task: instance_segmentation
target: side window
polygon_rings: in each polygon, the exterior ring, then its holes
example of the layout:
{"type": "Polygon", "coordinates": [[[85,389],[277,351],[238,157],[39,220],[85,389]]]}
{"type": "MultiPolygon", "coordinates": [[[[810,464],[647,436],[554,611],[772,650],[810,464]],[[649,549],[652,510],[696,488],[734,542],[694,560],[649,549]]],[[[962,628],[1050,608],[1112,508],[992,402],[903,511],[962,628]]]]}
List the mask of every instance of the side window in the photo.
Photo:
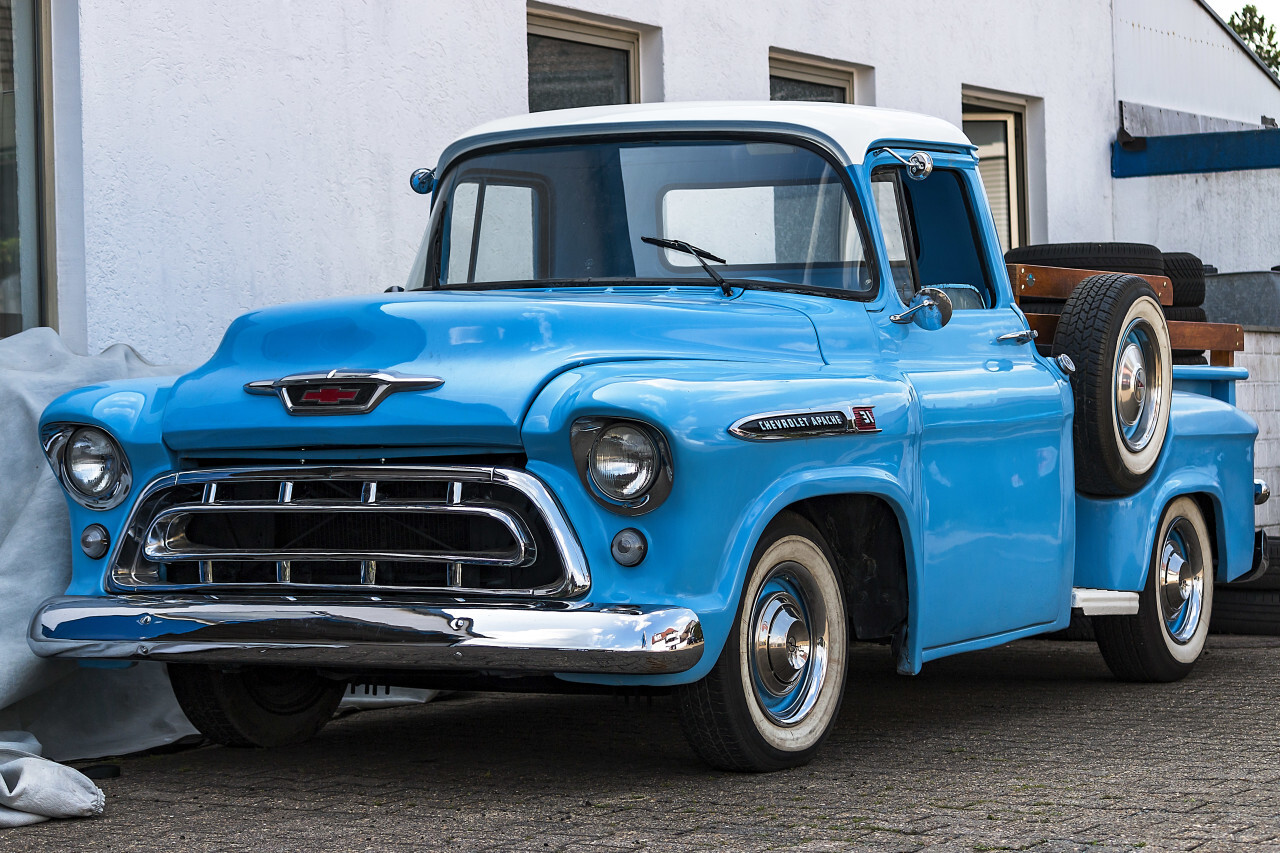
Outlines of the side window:
{"type": "Polygon", "coordinates": [[[881,167],[875,170],[872,176],[872,186],[877,216],[888,253],[888,260],[895,286],[904,304],[908,303],[916,290],[913,257],[907,253],[907,245],[912,242],[908,235],[905,209],[898,181],[900,177],[898,168],[881,167]]]}
{"type": "Polygon", "coordinates": [[[483,179],[459,181],[451,192],[444,250],[443,283],[465,283],[527,280],[535,277],[538,269],[541,239],[540,192],[533,186],[498,183],[483,179]]]}
{"type": "Polygon", "coordinates": [[[938,287],[947,292],[957,310],[986,308],[994,304],[993,292],[983,257],[980,235],[964,178],[959,171],[938,168],[924,181],[905,180],[899,167],[876,169],[873,179],[878,216],[888,245],[895,281],[905,304],[921,287],[938,287]],[[895,251],[904,256],[901,261],[894,257],[895,251]],[[893,207],[897,208],[898,216],[893,216],[893,207]]]}

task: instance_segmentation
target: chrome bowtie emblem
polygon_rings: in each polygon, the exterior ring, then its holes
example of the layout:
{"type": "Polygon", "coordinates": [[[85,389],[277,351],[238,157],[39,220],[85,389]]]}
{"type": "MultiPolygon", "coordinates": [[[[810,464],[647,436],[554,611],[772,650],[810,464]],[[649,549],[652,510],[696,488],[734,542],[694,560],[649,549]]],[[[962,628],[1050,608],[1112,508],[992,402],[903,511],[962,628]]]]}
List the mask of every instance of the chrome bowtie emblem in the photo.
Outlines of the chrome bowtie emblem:
{"type": "Polygon", "coordinates": [[[290,415],[304,415],[362,414],[371,411],[390,394],[401,391],[430,390],[442,385],[444,380],[438,377],[406,376],[389,371],[367,371],[338,369],[325,372],[293,375],[274,380],[261,380],[245,383],[244,390],[249,394],[279,397],[290,415]]]}

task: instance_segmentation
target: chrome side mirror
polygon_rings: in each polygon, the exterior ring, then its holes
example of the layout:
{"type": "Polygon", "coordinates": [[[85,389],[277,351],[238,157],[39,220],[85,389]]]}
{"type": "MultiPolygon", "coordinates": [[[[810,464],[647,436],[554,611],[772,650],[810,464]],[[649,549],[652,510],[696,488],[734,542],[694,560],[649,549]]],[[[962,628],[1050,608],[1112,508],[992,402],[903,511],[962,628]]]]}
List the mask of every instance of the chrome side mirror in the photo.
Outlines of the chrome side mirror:
{"type": "Polygon", "coordinates": [[[925,179],[932,173],[934,166],[931,155],[926,152],[920,151],[915,152],[908,158],[904,158],[891,149],[883,148],[877,150],[888,154],[905,166],[908,177],[915,181],[921,181],[925,179]]]}
{"type": "Polygon", "coordinates": [[[950,321],[953,311],[953,305],[948,295],[942,290],[932,287],[925,287],[912,298],[909,308],[900,314],[891,315],[890,319],[893,323],[900,324],[914,323],[925,330],[934,330],[941,329],[950,321]]]}
{"type": "Polygon", "coordinates": [[[909,178],[916,181],[922,181],[928,177],[933,170],[934,166],[931,156],[925,152],[915,152],[907,159],[907,173],[909,178]]]}
{"type": "Polygon", "coordinates": [[[425,195],[431,193],[435,186],[436,178],[434,169],[426,168],[421,168],[414,171],[410,177],[410,185],[414,192],[425,195]]]}

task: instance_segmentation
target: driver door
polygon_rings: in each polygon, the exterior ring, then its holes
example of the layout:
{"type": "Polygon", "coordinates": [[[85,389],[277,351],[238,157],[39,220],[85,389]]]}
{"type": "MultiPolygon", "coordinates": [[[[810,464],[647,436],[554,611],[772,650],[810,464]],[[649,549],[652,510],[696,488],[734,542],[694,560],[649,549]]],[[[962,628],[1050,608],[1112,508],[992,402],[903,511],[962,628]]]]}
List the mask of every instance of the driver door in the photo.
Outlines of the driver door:
{"type": "Polygon", "coordinates": [[[1069,390],[1055,370],[1037,356],[1034,343],[1001,337],[1027,330],[1025,318],[1014,308],[1006,275],[996,264],[995,238],[971,158],[936,153],[934,171],[922,180],[909,179],[898,161],[886,155],[873,168],[873,195],[887,246],[897,297],[881,315],[885,356],[895,362],[917,397],[919,433],[918,489],[922,542],[917,589],[920,637],[926,660],[957,644],[988,645],[1013,632],[1050,624],[1061,617],[1070,592],[1074,558],[1074,481],[1069,390]],[[953,301],[953,318],[941,329],[931,330],[891,321],[923,286],[941,288],[953,301]]]}

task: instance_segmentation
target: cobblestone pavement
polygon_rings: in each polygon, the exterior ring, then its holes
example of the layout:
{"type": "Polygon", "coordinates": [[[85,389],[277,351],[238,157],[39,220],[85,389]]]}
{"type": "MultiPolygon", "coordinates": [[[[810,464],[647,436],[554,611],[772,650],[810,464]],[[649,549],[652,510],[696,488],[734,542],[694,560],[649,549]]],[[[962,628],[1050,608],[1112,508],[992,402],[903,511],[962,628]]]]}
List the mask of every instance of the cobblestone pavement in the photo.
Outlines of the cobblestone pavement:
{"type": "Polygon", "coordinates": [[[858,648],[838,728],[816,761],[803,769],[762,776],[723,774],[703,767],[684,743],[670,698],[633,701],[591,696],[457,694],[431,705],[360,713],[335,721],[310,745],[267,751],[216,748],[123,760],[121,777],[101,782],[108,795],[104,817],[3,831],[0,848],[6,851],[305,850],[857,850],[894,851],[1259,850],[1280,848],[1280,639],[1215,637],[1192,677],[1174,685],[1128,685],[1111,679],[1093,643],[1030,641],[931,663],[916,679],[895,676],[883,647],[858,648]]]}

